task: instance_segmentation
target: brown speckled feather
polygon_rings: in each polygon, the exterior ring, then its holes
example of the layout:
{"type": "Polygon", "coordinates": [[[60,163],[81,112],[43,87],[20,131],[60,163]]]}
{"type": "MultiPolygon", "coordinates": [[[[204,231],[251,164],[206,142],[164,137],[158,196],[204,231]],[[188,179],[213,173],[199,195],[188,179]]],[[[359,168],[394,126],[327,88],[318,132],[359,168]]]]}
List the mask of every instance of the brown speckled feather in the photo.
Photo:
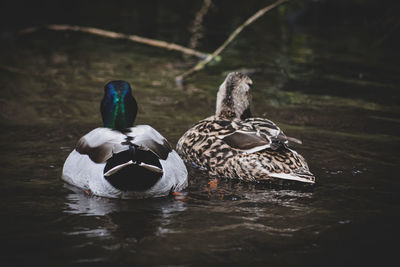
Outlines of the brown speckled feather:
{"type": "Polygon", "coordinates": [[[254,181],[267,180],[273,178],[277,178],[293,180],[297,180],[310,183],[314,182],[314,176],[310,173],[307,165],[303,157],[287,146],[287,140],[284,135],[276,125],[267,120],[259,118],[253,118],[243,121],[221,121],[211,117],[196,124],[182,136],[177,145],[177,151],[185,161],[207,171],[211,176],[215,176],[239,179],[249,181],[254,181]],[[248,151],[256,147],[260,147],[259,151],[248,151]],[[242,139],[244,144],[238,145],[242,139]],[[234,141],[233,136],[238,137],[234,141]],[[246,137],[246,130],[248,133],[246,137]]]}
{"type": "Polygon", "coordinates": [[[176,150],[185,161],[208,172],[209,175],[214,176],[237,179],[248,181],[258,181],[275,179],[293,180],[308,183],[314,183],[315,179],[303,157],[288,146],[290,142],[302,143],[298,139],[287,137],[276,124],[265,118],[250,118],[250,86],[253,82],[245,75],[235,72],[229,74],[220,87],[217,96],[216,115],[198,122],[181,137],[177,144],[176,150]]]}

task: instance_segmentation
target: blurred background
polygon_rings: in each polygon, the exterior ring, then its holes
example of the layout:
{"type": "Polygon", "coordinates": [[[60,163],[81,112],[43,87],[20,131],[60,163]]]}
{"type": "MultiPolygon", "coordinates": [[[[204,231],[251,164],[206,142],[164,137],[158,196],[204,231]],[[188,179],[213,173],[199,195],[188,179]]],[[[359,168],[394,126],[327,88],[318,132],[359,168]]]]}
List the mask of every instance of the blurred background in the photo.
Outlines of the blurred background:
{"type": "Polygon", "coordinates": [[[213,0],[196,25],[195,19],[204,4],[204,0],[138,1],[15,1],[2,1],[0,13],[0,145],[2,151],[0,158],[0,235],[3,246],[0,261],[4,266],[25,265],[69,265],[92,264],[98,266],[152,265],[249,264],[281,266],[294,265],[350,266],[388,264],[395,258],[398,235],[399,180],[398,176],[399,154],[400,22],[398,1],[348,0],[308,0],[291,1],[269,12],[243,30],[221,54],[219,59],[186,80],[183,87],[176,85],[175,78],[196,64],[200,59],[179,52],[84,33],[41,29],[31,33],[21,33],[25,28],[56,24],[87,26],[171,42],[211,54],[239,26],[250,16],[273,1],[261,0],[234,1],[213,0]],[[195,122],[213,114],[218,87],[230,71],[243,71],[253,79],[253,115],[272,119],[287,135],[302,139],[303,145],[295,147],[307,160],[317,182],[315,188],[280,188],[220,180],[217,187],[209,187],[209,178],[190,168],[190,185],[181,198],[122,201],[90,197],[65,185],[60,179],[63,162],[81,136],[101,124],[99,106],[105,82],[121,78],[131,83],[139,108],[137,123],[152,125],[174,145],[183,133],[195,122]]]}

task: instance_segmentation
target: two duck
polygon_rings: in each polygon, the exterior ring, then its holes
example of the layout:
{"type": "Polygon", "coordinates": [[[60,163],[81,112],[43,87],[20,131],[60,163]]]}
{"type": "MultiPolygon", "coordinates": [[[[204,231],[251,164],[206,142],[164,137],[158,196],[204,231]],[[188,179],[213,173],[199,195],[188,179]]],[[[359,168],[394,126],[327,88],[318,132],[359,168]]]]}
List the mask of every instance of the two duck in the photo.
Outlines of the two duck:
{"type": "Polygon", "coordinates": [[[313,184],[315,179],[303,157],[288,146],[290,142],[300,142],[296,139],[288,137],[270,120],[251,117],[250,107],[252,82],[249,77],[238,72],[233,72],[228,75],[220,87],[217,96],[216,114],[195,124],[181,137],[176,146],[177,153],[162,135],[150,126],[146,125],[133,126],[138,108],[129,84],[124,81],[112,81],[105,85],[100,108],[104,127],[96,128],[81,138],[65,162],[62,173],[62,179],[67,182],[95,195],[113,198],[143,198],[164,196],[185,189],[188,184],[188,173],[182,158],[188,163],[205,171],[212,176],[236,179],[247,181],[267,181],[273,179],[281,179],[313,184]]]}

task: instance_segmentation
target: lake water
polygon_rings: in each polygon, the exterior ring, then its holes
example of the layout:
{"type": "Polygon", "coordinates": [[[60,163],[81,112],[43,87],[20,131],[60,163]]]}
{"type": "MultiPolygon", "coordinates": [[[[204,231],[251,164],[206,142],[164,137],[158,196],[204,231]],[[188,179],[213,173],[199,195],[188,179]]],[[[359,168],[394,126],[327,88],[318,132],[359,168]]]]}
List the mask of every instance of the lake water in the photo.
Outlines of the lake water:
{"type": "MultiPolygon", "coordinates": [[[[391,8],[378,6],[371,1],[347,3],[327,1],[297,2],[269,13],[243,31],[221,55],[221,59],[188,79],[183,88],[176,86],[174,78],[195,64],[197,59],[183,56],[179,53],[119,40],[113,40],[82,33],[43,31],[17,36],[18,29],[45,23],[66,23],[93,26],[160,39],[187,45],[191,35],[189,28],[203,1],[147,1],[143,3],[125,1],[118,5],[102,1],[94,8],[89,3],[67,3],[46,3],[48,9],[36,8],[36,15],[24,9],[18,14],[18,3],[10,4],[11,23],[2,27],[0,77],[1,84],[0,107],[0,216],[1,266],[55,266],[72,265],[109,266],[164,265],[240,265],[285,266],[289,265],[340,266],[388,266],[398,252],[399,199],[400,97],[400,75],[396,17],[391,8]],[[114,200],[89,196],[64,184],[60,179],[63,163],[79,138],[93,128],[101,125],[99,106],[105,83],[116,78],[130,82],[139,105],[137,124],[148,124],[159,130],[173,145],[194,122],[213,114],[217,89],[227,73],[236,70],[247,72],[253,81],[253,114],[273,120],[286,134],[303,140],[295,149],[304,156],[316,178],[316,186],[309,188],[248,184],[223,180],[209,184],[210,178],[195,170],[189,168],[189,186],[180,196],[143,200],[114,200]],[[21,22],[18,16],[27,16],[21,22]]],[[[238,1],[216,1],[204,19],[203,38],[199,40],[198,50],[212,52],[245,19],[265,5],[265,1],[250,1],[244,6],[238,1]]]]}

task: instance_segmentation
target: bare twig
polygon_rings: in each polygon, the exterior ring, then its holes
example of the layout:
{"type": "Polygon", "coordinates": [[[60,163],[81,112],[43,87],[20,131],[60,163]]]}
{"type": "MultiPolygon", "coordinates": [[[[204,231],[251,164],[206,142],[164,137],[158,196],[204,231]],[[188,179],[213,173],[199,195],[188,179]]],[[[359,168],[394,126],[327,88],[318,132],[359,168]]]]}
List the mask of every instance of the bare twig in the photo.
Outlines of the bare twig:
{"type": "MultiPolygon", "coordinates": [[[[135,42],[157,47],[165,48],[169,50],[173,50],[181,52],[189,55],[196,56],[200,58],[207,58],[208,54],[189,48],[173,43],[142,37],[135,35],[130,35],[101,29],[92,27],[77,26],[71,25],[58,25],[55,24],[51,25],[44,26],[44,28],[57,31],[71,31],[84,32],[100,36],[117,39],[126,39],[135,42]]],[[[32,27],[24,30],[19,33],[23,34],[35,32],[42,27],[32,27]]]]}
{"type": "Polygon", "coordinates": [[[290,0],[278,0],[278,1],[261,9],[254,14],[250,17],[241,25],[233,32],[231,34],[226,41],[211,54],[210,54],[203,60],[198,63],[192,68],[180,75],[175,78],[177,84],[180,85],[183,83],[184,79],[196,72],[202,69],[210,62],[220,54],[233,40],[243,29],[249,25],[262,16],[267,12],[284,3],[290,0]]]}
{"type": "MultiPolygon", "coordinates": [[[[84,32],[100,36],[117,39],[124,39],[139,43],[146,44],[152,46],[178,51],[188,55],[196,56],[203,59],[192,68],[175,78],[177,84],[182,85],[185,78],[202,69],[210,62],[218,56],[236,37],[243,29],[265,14],[265,13],[290,0],[279,0],[274,3],[263,8],[258,11],[250,17],[232,33],[230,35],[226,41],[211,54],[205,53],[173,43],[142,37],[135,35],[130,35],[101,29],[92,27],[77,26],[71,25],[56,25],[58,24],[47,25],[43,27],[34,27],[28,28],[20,32],[22,34],[32,33],[37,31],[42,28],[58,31],[71,31],[84,32]]],[[[198,16],[203,16],[201,13],[206,13],[212,0],[204,0],[202,10],[198,16]]],[[[197,19],[202,20],[202,17],[196,18],[197,19]]]]}
{"type": "Polygon", "coordinates": [[[201,32],[203,28],[202,24],[204,16],[206,15],[212,3],[212,0],[203,0],[203,3],[200,9],[196,14],[192,27],[190,29],[192,35],[189,41],[189,47],[193,49],[197,46],[198,40],[204,36],[201,32]]]}

